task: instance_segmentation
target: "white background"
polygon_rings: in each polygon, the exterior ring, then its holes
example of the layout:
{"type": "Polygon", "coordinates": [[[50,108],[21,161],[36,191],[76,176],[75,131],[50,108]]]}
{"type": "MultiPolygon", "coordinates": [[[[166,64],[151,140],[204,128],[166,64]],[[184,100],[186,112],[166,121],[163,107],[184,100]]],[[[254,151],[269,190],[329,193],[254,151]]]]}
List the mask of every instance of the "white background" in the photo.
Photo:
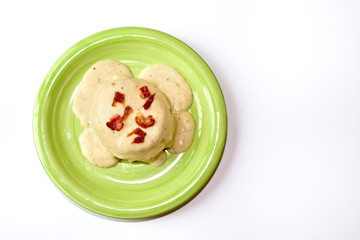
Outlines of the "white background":
{"type": "Polygon", "coordinates": [[[1,152],[0,189],[0,239],[167,239],[284,239],[305,240],[360,239],[360,5],[359,1],[352,0],[246,1],[187,1],[147,1],[143,0],[131,1],[38,1],[2,1],[0,11],[0,64],[1,70],[0,105],[0,148],[1,152]],[[44,171],[36,154],[32,134],[32,109],[38,89],[47,72],[60,55],[78,41],[98,31],[121,26],[137,26],[158,29],[179,38],[197,51],[213,70],[224,92],[229,119],[227,145],[219,168],[206,188],[191,202],[177,211],[163,217],[145,221],[114,220],[89,213],[71,202],[56,188],[44,171]]]}

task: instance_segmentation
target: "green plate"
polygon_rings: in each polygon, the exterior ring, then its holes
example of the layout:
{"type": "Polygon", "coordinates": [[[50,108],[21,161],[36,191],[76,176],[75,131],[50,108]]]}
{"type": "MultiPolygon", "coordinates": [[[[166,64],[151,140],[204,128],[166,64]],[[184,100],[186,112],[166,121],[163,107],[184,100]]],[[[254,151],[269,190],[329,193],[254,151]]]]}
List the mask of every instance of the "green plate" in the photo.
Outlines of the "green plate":
{"type": "Polygon", "coordinates": [[[192,199],[207,183],[215,171],[221,158],[226,140],[227,126],[226,108],[222,92],[216,79],[209,67],[195,51],[179,40],[165,33],[150,29],[133,27],[127,27],[106,30],[90,36],[77,43],[64,53],[51,68],[41,86],[35,104],[33,116],[33,129],[34,139],[38,154],[42,164],[47,173],[59,189],[68,197],[81,206],[99,214],[116,218],[142,218],[165,214],[180,207],[192,199]],[[83,130],[79,121],[72,111],[72,104],[74,93],[84,74],[90,66],[99,61],[105,59],[119,60],[129,66],[135,77],[146,67],[152,64],[167,64],[176,68],[188,81],[193,91],[193,103],[190,109],[196,123],[196,128],[194,140],[191,146],[185,153],[169,155],[165,164],[160,167],[139,163],[120,163],[114,167],[105,169],[96,167],[88,162],[81,153],[78,138],[83,130]]]}

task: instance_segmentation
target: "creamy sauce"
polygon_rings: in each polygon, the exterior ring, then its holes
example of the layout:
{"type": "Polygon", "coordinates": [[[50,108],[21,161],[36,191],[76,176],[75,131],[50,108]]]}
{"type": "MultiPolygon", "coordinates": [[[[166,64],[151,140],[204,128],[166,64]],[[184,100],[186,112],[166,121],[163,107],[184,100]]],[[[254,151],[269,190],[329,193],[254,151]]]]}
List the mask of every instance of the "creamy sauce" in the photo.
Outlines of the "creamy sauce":
{"type": "Polygon", "coordinates": [[[161,64],[155,64],[157,65],[152,65],[146,68],[141,72],[139,77],[144,79],[149,82],[154,83],[159,89],[163,91],[170,101],[171,105],[171,109],[177,122],[177,128],[174,141],[174,145],[169,149],[169,152],[174,153],[178,153],[186,151],[191,144],[194,136],[195,126],[195,122],[191,114],[187,112],[192,103],[192,92],[190,87],[184,77],[175,69],[169,66],[161,64]]]}
{"type": "Polygon", "coordinates": [[[173,141],[176,127],[176,123],[173,115],[170,111],[170,105],[168,100],[161,91],[151,84],[141,79],[131,79],[127,80],[120,80],[109,83],[104,83],[96,92],[93,99],[93,103],[90,111],[91,125],[94,131],[99,137],[104,146],[115,156],[121,159],[136,160],[148,162],[164,149],[173,145],[173,141]],[[130,132],[139,127],[134,118],[139,114],[146,116],[151,116],[155,119],[155,124],[148,128],[142,130],[146,132],[145,141],[140,144],[131,144],[137,135],[127,136],[130,132]],[[124,122],[124,127],[119,131],[115,131],[111,129],[105,124],[110,118],[116,114],[123,115],[126,106],[130,106],[134,110],[124,122]],[[140,98],[139,93],[139,88],[146,85],[151,93],[155,93],[154,99],[149,109],[145,110],[143,106],[146,100],[140,98]],[[124,92],[125,98],[125,104],[118,104],[114,107],[111,105],[116,91],[124,92]]]}
{"type": "Polygon", "coordinates": [[[156,167],[160,166],[166,161],[167,157],[166,153],[167,152],[163,151],[155,158],[156,159],[149,163],[153,166],[157,166],[156,167]]]}
{"type": "Polygon", "coordinates": [[[79,139],[81,147],[82,152],[85,157],[89,161],[93,164],[100,167],[111,167],[115,165],[119,162],[119,159],[115,158],[114,155],[109,152],[104,146],[96,134],[94,134],[91,128],[86,128],[82,134],[81,134],[79,139]]]}
{"type": "Polygon", "coordinates": [[[191,145],[195,128],[195,122],[188,110],[192,102],[192,94],[191,89],[187,82],[177,70],[167,65],[153,65],[143,70],[139,79],[135,79],[127,66],[117,61],[105,60],[95,64],[87,71],[77,91],[74,99],[73,110],[75,114],[80,120],[81,124],[85,129],[80,136],[80,142],[83,155],[93,164],[100,167],[110,167],[116,165],[120,159],[126,159],[130,161],[139,161],[148,162],[154,166],[160,166],[166,161],[167,155],[165,149],[172,153],[179,153],[184,151],[191,145]],[[133,144],[137,135],[128,135],[139,126],[135,116],[147,117],[151,115],[155,123],[151,127],[141,126],[142,131],[146,133],[143,143],[133,144]],[[120,131],[107,127],[107,121],[117,114],[122,116],[127,106],[131,106],[132,111],[124,120],[120,131]],[[145,97],[138,94],[141,86],[147,86],[151,94],[155,94],[151,105],[148,109],[144,108],[145,97]],[[113,104],[115,92],[120,92],[126,96],[124,102],[113,104]]]}
{"type": "Polygon", "coordinates": [[[89,127],[89,115],[91,103],[96,90],[104,83],[114,80],[128,78],[132,78],[133,76],[129,68],[125,65],[120,62],[111,60],[105,60],[97,63],[90,68],[85,74],[79,87],[74,98],[73,111],[80,120],[81,124],[84,128],[89,127]]]}
{"type": "Polygon", "coordinates": [[[174,113],[174,116],[177,122],[177,127],[173,147],[169,148],[169,152],[172,153],[178,153],[186,151],[190,146],[192,142],[194,136],[195,126],[195,122],[192,116],[189,112],[185,111],[178,113],[174,113]]]}
{"type": "Polygon", "coordinates": [[[140,73],[139,78],[145,79],[145,80],[154,84],[167,96],[170,101],[171,105],[171,112],[177,112],[186,111],[190,108],[192,101],[192,93],[191,89],[189,85],[183,76],[175,69],[167,65],[159,64],[155,64],[157,65],[152,65],[146,68],[140,73]]]}

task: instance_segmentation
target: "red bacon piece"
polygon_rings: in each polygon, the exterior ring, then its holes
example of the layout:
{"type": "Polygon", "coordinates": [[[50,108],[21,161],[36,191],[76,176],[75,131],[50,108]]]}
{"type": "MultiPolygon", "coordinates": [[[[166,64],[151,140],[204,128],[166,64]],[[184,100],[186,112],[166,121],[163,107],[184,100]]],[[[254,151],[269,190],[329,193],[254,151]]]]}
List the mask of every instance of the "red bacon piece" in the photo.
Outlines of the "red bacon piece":
{"type": "Polygon", "coordinates": [[[143,100],[144,99],[150,96],[151,95],[150,91],[149,91],[147,86],[144,86],[140,88],[140,96],[143,100]]]}
{"type": "Polygon", "coordinates": [[[123,120],[127,120],[126,119],[131,113],[133,113],[133,109],[129,106],[126,106],[125,110],[124,111],[123,118],[122,116],[123,120]]]}
{"type": "Polygon", "coordinates": [[[155,119],[151,116],[153,115],[149,115],[146,119],[142,114],[138,114],[135,118],[135,122],[141,127],[143,128],[147,128],[153,126],[155,122],[155,119]]]}
{"type": "Polygon", "coordinates": [[[123,119],[120,115],[116,114],[114,116],[110,118],[110,122],[109,120],[106,124],[109,128],[113,130],[120,131],[123,127],[124,126],[123,119]]]}
{"type": "Polygon", "coordinates": [[[146,135],[146,132],[143,131],[139,128],[134,129],[131,133],[127,134],[127,138],[128,137],[134,134],[138,135],[138,137],[135,137],[132,143],[133,144],[143,143],[146,135]]]}
{"type": "Polygon", "coordinates": [[[106,124],[108,127],[114,131],[114,130],[119,131],[123,128],[124,124],[124,122],[127,118],[133,111],[133,110],[130,106],[126,106],[123,116],[116,114],[112,117],[110,119],[106,124]]]}
{"type": "Polygon", "coordinates": [[[116,106],[116,102],[121,103],[123,104],[125,100],[125,95],[117,91],[116,93],[115,91],[115,94],[112,105],[113,107],[116,106]]]}
{"type": "Polygon", "coordinates": [[[151,95],[148,99],[143,106],[146,111],[149,107],[150,108],[151,105],[154,99],[155,93],[151,95]]]}

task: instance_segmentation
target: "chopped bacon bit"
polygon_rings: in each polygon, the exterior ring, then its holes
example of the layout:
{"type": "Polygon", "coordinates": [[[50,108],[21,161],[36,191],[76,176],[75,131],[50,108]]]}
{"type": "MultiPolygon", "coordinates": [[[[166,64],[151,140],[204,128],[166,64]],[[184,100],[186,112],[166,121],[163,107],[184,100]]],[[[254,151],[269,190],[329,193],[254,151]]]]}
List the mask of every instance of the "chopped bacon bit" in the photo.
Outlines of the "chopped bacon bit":
{"type": "Polygon", "coordinates": [[[143,131],[139,128],[134,129],[131,133],[127,134],[127,138],[128,137],[134,134],[138,135],[138,137],[134,138],[133,142],[132,143],[132,144],[137,143],[135,144],[142,143],[143,143],[146,135],[146,132],[143,131]]]}
{"type": "MultiPolygon", "coordinates": [[[[135,138],[132,143],[132,144],[136,143],[134,144],[143,143],[144,142],[145,136],[139,136],[135,138]]],[[[146,133],[145,134],[146,136],[146,133]]]]}
{"type": "Polygon", "coordinates": [[[111,117],[109,122],[106,123],[107,126],[114,131],[114,130],[119,131],[123,128],[124,124],[124,122],[127,118],[133,111],[133,110],[130,106],[126,106],[124,113],[122,117],[120,115],[116,114],[112,117],[111,117]]]}
{"type": "Polygon", "coordinates": [[[115,91],[115,94],[112,105],[113,107],[116,106],[116,102],[121,103],[123,104],[125,99],[125,95],[117,91],[116,93],[115,91]]]}
{"type": "Polygon", "coordinates": [[[96,70],[95,66],[94,68],[93,66],[93,70],[96,70]]]}
{"type": "Polygon", "coordinates": [[[144,86],[140,88],[141,92],[140,93],[140,97],[143,99],[149,98],[148,99],[143,106],[146,111],[151,105],[154,99],[155,93],[151,95],[150,91],[149,91],[147,86],[144,86]]]}
{"type": "Polygon", "coordinates": [[[144,99],[150,96],[151,95],[150,91],[149,91],[147,86],[144,86],[140,88],[140,96],[143,100],[144,99]]]}
{"type": "Polygon", "coordinates": [[[129,137],[134,134],[138,135],[142,135],[140,134],[145,133],[139,128],[137,128],[135,129],[129,133],[128,132],[127,137],[129,137]]]}
{"type": "Polygon", "coordinates": [[[155,93],[151,95],[143,106],[146,111],[149,107],[150,108],[151,105],[154,99],[155,93]]]}
{"type": "Polygon", "coordinates": [[[155,122],[155,119],[151,116],[153,115],[149,115],[146,119],[142,114],[138,114],[135,118],[135,122],[141,127],[143,128],[147,128],[153,126],[155,122]]]}
{"type": "Polygon", "coordinates": [[[124,111],[123,117],[121,117],[125,120],[132,112],[133,114],[133,110],[130,106],[126,106],[125,110],[124,111]]]}
{"type": "Polygon", "coordinates": [[[114,116],[110,118],[110,121],[105,124],[109,127],[109,128],[113,130],[120,131],[123,127],[124,126],[123,119],[120,115],[116,114],[114,116]]]}

